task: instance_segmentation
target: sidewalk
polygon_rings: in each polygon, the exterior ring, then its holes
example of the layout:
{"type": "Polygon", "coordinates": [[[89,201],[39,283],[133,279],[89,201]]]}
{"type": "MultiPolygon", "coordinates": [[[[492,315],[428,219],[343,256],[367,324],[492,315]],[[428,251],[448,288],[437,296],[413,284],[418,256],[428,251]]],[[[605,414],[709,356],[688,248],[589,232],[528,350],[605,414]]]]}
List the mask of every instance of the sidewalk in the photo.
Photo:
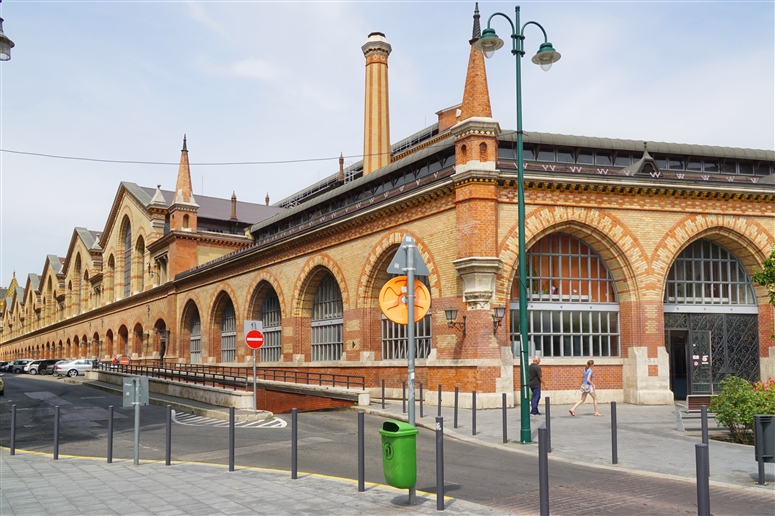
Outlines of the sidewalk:
{"type": "MultiPolygon", "coordinates": [[[[356,481],[300,473],[299,479],[291,481],[287,472],[255,468],[240,467],[225,475],[223,466],[197,463],[176,463],[166,467],[163,462],[144,461],[136,467],[132,461],[119,461],[109,464],[103,459],[62,456],[55,462],[50,455],[17,451],[12,457],[8,449],[2,449],[0,460],[2,479],[0,514],[25,516],[53,514],[135,515],[148,514],[167,516],[182,515],[255,514],[276,516],[306,514],[341,516],[417,514],[437,514],[435,497],[418,492],[416,506],[407,506],[407,491],[366,483],[366,492],[358,493],[356,481]]],[[[496,509],[456,499],[446,498],[444,513],[454,515],[478,514],[495,516],[509,514],[496,509]]]]}
{"type": "MultiPolygon", "coordinates": [[[[588,402],[576,409],[576,418],[569,414],[570,405],[551,405],[551,446],[550,461],[559,461],[651,475],[661,478],[674,477],[694,482],[696,478],[695,444],[701,442],[700,432],[681,432],[676,429],[675,406],[648,406],[617,403],[618,465],[612,465],[611,405],[599,404],[604,417],[594,417],[592,404],[588,402]]],[[[445,434],[464,440],[518,453],[538,455],[537,430],[545,421],[543,398],[540,405],[541,416],[531,416],[532,444],[520,444],[520,407],[507,409],[507,431],[509,442],[504,444],[502,430],[502,409],[476,410],[477,434],[472,436],[472,410],[459,408],[457,429],[453,428],[454,409],[450,407],[442,407],[445,434]]],[[[758,466],[755,460],[753,447],[713,440],[713,431],[709,443],[710,473],[711,483],[721,486],[775,491],[775,477],[772,464],[765,464],[767,486],[757,486],[758,466]]],[[[372,403],[367,412],[407,421],[407,414],[402,414],[402,403],[388,403],[383,411],[380,403],[372,403]]],[[[416,404],[416,425],[434,429],[437,406],[424,405],[424,418],[420,417],[419,403],[416,404]]],[[[714,428],[715,422],[710,422],[710,429],[714,428]]]]}

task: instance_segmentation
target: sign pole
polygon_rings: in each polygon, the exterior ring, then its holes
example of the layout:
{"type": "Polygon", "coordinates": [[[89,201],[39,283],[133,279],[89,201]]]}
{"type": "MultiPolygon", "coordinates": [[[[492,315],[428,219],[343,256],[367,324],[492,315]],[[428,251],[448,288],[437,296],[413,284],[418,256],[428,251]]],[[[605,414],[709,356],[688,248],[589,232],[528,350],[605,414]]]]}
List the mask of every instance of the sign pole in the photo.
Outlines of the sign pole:
{"type": "Polygon", "coordinates": [[[140,382],[138,377],[133,378],[134,390],[134,399],[133,403],[135,407],[134,436],[134,465],[139,465],[139,444],[140,422],[140,406],[141,402],[140,397],[140,382]]]}
{"type": "Polygon", "coordinates": [[[258,413],[257,412],[257,387],[256,374],[257,376],[256,367],[256,350],[254,347],[253,352],[253,388],[254,386],[253,392],[254,404],[253,402],[254,414],[258,413]]]}
{"type": "MultiPolygon", "coordinates": [[[[409,406],[408,421],[410,425],[415,426],[415,326],[414,322],[415,308],[414,281],[415,283],[414,250],[414,244],[406,244],[407,262],[407,294],[408,322],[407,320],[408,350],[408,370],[409,406]]],[[[414,505],[416,496],[416,491],[414,487],[409,488],[409,506],[414,505]]]]}

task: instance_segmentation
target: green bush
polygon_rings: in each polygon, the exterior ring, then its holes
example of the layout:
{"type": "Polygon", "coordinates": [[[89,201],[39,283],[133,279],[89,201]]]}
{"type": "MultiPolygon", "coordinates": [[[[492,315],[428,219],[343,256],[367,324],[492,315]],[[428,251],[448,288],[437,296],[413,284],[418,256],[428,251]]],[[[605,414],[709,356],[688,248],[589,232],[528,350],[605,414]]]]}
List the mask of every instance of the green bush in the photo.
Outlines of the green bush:
{"type": "Polygon", "coordinates": [[[747,444],[752,443],[753,435],[754,414],[775,414],[775,380],[769,379],[765,382],[760,381],[753,385],[744,379],[730,375],[725,378],[720,384],[722,392],[713,398],[709,407],[709,411],[715,413],[717,421],[728,428],[734,441],[740,443],[747,444]]]}

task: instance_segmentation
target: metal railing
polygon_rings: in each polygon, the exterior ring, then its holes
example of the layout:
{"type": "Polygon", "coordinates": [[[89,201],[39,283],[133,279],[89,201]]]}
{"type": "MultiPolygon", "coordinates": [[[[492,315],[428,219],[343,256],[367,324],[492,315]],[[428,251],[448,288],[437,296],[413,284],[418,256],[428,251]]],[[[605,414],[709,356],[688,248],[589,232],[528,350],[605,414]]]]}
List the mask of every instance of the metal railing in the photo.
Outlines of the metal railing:
{"type": "Polygon", "coordinates": [[[242,390],[248,391],[250,383],[247,376],[235,374],[232,368],[215,368],[214,372],[203,368],[187,370],[179,368],[179,364],[160,365],[132,364],[128,365],[101,363],[98,369],[126,374],[152,377],[194,384],[209,385],[213,387],[230,388],[236,391],[238,387],[242,390]]]}
{"type": "MultiPolygon", "coordinates": [[[[168,363],[162,363],[157,360],[146,360],[139,363],[128,365],[114,365],[107,363],[100,363],[100,369],[130,374],[134,374],[162,378],[189,383],[196,383],[226,386],[237,388],[244,386],[247,391],[252,377],[252,367],[219,366],[198,364],[168,363]]],[[[280,369],[256,368],[256,379],[311,385],[353,388],[365,389],[365,378],[361,376],[280,369]]]]}

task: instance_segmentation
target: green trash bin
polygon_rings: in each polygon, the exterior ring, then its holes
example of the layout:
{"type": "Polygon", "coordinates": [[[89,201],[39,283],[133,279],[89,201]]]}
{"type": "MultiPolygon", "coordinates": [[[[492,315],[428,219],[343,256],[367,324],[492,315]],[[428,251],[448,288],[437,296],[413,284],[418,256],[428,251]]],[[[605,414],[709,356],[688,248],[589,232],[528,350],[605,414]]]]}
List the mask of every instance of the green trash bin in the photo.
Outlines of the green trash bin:
{"type": "Polygon", "coordinates": [[[383,468],[385,479],[388,485],[401,489],[412,488],[416,485],[416,437],[418,430],[413,426],[407,423],[387,419],[379,431],[382,437],[382,450],[383,468]]]}

